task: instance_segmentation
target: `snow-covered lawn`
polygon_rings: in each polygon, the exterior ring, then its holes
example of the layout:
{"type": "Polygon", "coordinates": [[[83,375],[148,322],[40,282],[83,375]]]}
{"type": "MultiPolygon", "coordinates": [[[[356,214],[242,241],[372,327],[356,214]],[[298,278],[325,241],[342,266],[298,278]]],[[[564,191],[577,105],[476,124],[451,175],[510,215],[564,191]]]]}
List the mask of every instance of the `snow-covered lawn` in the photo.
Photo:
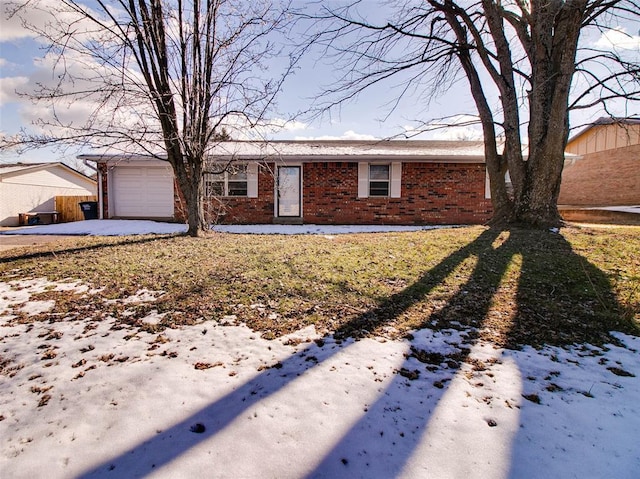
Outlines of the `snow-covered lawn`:
{"type": "MultiPolygon", "coordinates": [[[[144,220],[88,220],[75,222],[47,225],[29,226],[5,231],[1,234],[22,235],[95,235],[112,236],[154,234],[169,234],[184,233],[188,230],[186,224],[174,223],[167,223],[144,220]]],[[[328,234],[405,231],[415,231],[438,228],[433,226],[404,226],[382,225],[315,225],[311,224],[299,225],[282,225],[265,224],[261,225],[214,225],[214,231],[244,234],[328,234]]]]}
{"type": "MultiPolygon", "coordinates": [[[[636,478],[640,469],[640,338],[616,335],[626,347],[615,346],[506,350],[468,341],[468,330],[417,331],[410,340],[365,339],[338,343],[330,337],[319,337],[312,328],[270,342],[229,319],[155,333],[121,325],[108,315],[101,321],[55,317],[43,322],[30,322],[30,315],[49,311],[53,300],[36,300],[36,293],[67,289],[86,295],[94,294],[89,285],[76,282],[52,283],[42,280],[0,282],[0,478],[139,478],[297,478],[301,477],[424,478],[636,478]]],[[[129,307],[154,300],[163,292],[141,291],[136,296],[122,299],[129,307]]],[[[159,321],[156,313],[144,319],[152,325],[159,321]]]]}

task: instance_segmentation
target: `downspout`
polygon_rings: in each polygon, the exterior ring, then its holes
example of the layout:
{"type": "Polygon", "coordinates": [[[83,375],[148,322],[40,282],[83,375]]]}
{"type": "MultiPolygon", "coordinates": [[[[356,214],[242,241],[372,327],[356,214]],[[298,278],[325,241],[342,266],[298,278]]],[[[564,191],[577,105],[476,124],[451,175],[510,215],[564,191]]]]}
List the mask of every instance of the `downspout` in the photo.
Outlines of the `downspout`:
{"type": "Polygon", "coordinates": [[[91,161],[95,161],[80,156],[84,165],[88,168],[96,172],[97,178],[97,189],[98,207],[98,211],[99,219],[104,219],[103,210],[103,205],[102,182],[102,176],[101,172],[97,167],[87,162],[91,161]]]}

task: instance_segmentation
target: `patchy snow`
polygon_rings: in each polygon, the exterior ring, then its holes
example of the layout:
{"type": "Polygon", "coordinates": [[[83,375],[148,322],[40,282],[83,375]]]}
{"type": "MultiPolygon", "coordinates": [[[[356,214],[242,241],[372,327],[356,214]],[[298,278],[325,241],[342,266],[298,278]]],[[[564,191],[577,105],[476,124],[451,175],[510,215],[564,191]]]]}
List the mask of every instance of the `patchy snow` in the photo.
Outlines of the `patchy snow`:
{"type": "Polygon", "coordinates": [[[333,239],[333,235],[355,233],[369,233],[392,232],[417,231],[441,228],[443,226],[405,226],[383,225],[315,225],[311,224],[299,225],[277,225],[272,224],[268,225],[216,225],[213,230],[220,232],[244,234],[310,234],[323,235],[327,239],[333,239]]]}
{"type": "Polygon", "coordinates": [[[86,220],[84,221],[23,227],[4,231],[0,234],[21,235],[83,235],[116,236],[150,234],[169,234],[184,233],[188,230],[185,224],[156,222],[147,220],[86,220]]]}
{"type": "MultiPolygon", "coordinates": [[[[15,478],[138,478],[143,477],[166,478],[320,478],[349,477],[376,478],[482,478],[597,477],[635,478],[640,468],[640,404],[640,338],[618,334],[625,347],[614,346],[504,350],[482,342],[470,343],[464,330],[416,331],[410,340],[394,341],[378,338],[339,342],[330,337],[320,338],[312,327],[269,342],[231,318],[155,333],[117,325],[114,317],[81,320],[58,318],[26,324],[12,315],[29,304],[32,294],[75,287],[81,296],[93,293],[85,284],[37,281],[0,283],[0,476],[15,478]],[[459,361],[466,348],[469,357],[459,361]]],[[[151,302],[154,292],[141,291],[136,297],[151,302]]]]}
{"type": "MultiPolygon", "coordinates": [[[[184,224],[155,222],[147,220],[87,220],[77,222],[23,227],[1,232],[0,234],[21,235],[79,235],[114,236],[152,234],[167,234],[186,233],[188,227],[184,224]]],[[[330,235],[352,233],[399,232],[406,231],[415,231],[439,228],[442,226],[405,226],[383,225],[315,225],[311,224],[299,225],[281,225],[267,224],[265,225],[216,225],[213,230],[221,232],[244,234],[313,234],[326,235],[331,240],[330,235]]]]}
{"type": "Polygon", "coordinates": [[[331,159],[341,161],[353,161],[359,159],[384,158],[387,162],[389,158],[416,159],[437,161],[444,161],[454,159],[463,159],[480,161],[484,162],[484,145],[482,141],[448,141],[384,140],[324,141],[320,140],[300,141],[289,141],[285,140],[268,142],[254,141],[240,142],[236,141],[219,143],[214,149],[212,156],[221,157],[230,156],[235,159],[273,159],[294,158],[297,162],[304,158],[311,159],[331,159]]]}
{"type": "Polygon", "coordinates": [[[149,302],[153,302],[161,296],[165,291],[152,291],[144,288],[137,291],[136,294],[126,297],[127,298],[105,300],[105,303],[110,304],[118,303],[119,302],[125,304],[136,304],[149,302]]]}

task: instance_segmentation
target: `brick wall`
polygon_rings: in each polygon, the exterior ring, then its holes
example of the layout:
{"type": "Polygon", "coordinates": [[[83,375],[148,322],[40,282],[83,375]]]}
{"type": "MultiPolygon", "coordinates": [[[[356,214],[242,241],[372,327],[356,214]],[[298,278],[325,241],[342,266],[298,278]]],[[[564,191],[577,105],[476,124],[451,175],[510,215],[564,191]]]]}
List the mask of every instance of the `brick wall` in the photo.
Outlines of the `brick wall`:
{"type": "MultiPolygon", "coordinates": [[[[356,162],[332,162],[327,163],[304,163],[303,168],[303,219],[305,223],[326,224],[394,224],[398,225],[445,224],[477,224],[486,222],[491,217],[491,201],[484,198],[485,186],[485,165],[473,164],[420,163],[402,163],[401,198],[358,198],[358,168],[356,162]]],[[[270,164],[259,168],[258,198],[234,197],[208,200],[207,207],[212,217],[225,224],[268,224],[273,222],[274,214],[275,164],[270,164]]],[[[106,165],[98,164],[102,175],[102,205],[104,218],[109,218],[109,204],[106,165]]],[[[186,221],[185,204],[175,184],[175,220],[186,221]]]]}
{"type": "Polygon", "coordinates": [[[220,223],[233,224],[269,224],[273,222],[274,212],[274,194],[275,182],[273,173],[275,169],[273,164],[265,166],[259,166],[258,187],[258,198],[234,197],[230,197],[224,198],[219,201],[213,200],[210,201],[210,207],[214,210],[219,211],[218,219],[220,223]]]}
{"type": "Polygon", "coordinates": [[[402,163],[401,198],[357,198],[357,163],[312,163],[304,166],[304,221],[310,223],[327,224],[434,224],[483,223],[490,218],[491,201],[484,198],[485,186],[485,165],[430,163],[402,163]]]}
{"type": "Polygon", "coordinates": [[[611,205],[640,205],[640,144],[627,147],[614,149],[588,154],[570,164],[565,164],[563,172],[559,204],[566,205],[602,206],[611,205]]]}
{"type": "MultiPolygon", "coordinates": [[[[491,201],[484,198],[485,186],[485,165],[471,164],[419,163],[403,163],[402,168],[401,198],[357,198],[358,168],[356,162],[331,162],[327,163],[304,163],[303,168],[303,219],[305,223],[322,224],[394,224],[399,225],[483,223],[491,217],[491,201]]],[[[274,214],[274,177],[275,165],[271,164],[266,168],[261,167],[258,180],[259,193],[258,198],[227,198],[223,200],[225,214],[220,217],[221,222],[241,224],[254,223],[272,223],[274,214]]]]}

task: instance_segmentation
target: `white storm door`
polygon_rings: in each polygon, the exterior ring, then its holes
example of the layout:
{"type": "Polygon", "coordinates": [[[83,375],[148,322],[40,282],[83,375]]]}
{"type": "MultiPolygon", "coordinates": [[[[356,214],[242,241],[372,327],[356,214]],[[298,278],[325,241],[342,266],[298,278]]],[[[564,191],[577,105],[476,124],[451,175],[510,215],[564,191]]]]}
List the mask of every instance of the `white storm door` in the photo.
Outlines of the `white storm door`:
{"type": "Polygon", "coordinates": [[[279,217],[301,217],[301,166],[278,166],[277,201],[277,211],[279,217]]]}

